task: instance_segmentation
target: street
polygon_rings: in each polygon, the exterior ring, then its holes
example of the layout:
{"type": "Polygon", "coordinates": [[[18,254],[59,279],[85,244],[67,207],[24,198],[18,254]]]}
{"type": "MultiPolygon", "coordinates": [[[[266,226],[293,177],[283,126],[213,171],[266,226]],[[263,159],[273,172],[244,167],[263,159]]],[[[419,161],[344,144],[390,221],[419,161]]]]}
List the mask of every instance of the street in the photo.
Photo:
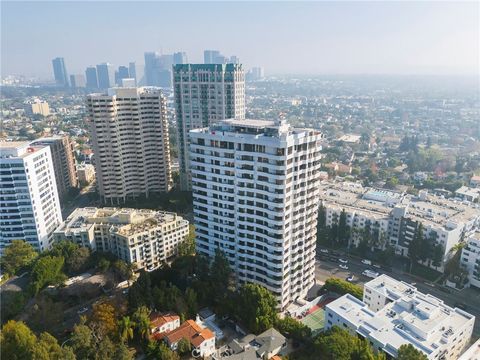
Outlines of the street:
{"type": "Polygon", "coordinates": [[[354,274],[354,280],[351,282],[362,286],[371,279],[362,275],[362,272],[367,269],[371,269],[388,275],[394,278],[414,285],[421,292],[430,294],[442,300],[449,306],[455,307],[455,304],[462,303],[466,305],[466,311],[476,317],[474,332],[474,338],[480,337],[480,291],[469,288],[460,291],[455,289],[445,288],[437,284],[433,284],[404,272],[399,269],[394,268],[389,271],[362,264],[361,260],[354,258],[342,255],[341,258],[348,259],[348,270],[342,269],[338,266],[342,264],[338,261],[333,261],[331,255],[327,258],[323,255],[321,260],[317,255],[316,266],[316,281],[322,283],[327,279],[331,277],[339,278],[345,280],[350,274],[354,274]]]}

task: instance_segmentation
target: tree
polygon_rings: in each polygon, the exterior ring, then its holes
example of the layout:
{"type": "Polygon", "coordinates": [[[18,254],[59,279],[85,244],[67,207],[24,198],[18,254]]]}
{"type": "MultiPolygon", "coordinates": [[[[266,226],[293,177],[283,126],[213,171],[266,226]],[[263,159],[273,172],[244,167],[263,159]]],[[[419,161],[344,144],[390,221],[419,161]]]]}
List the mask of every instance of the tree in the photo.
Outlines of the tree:
{"type": "Polygon", "coordinates": [[[147,359],[164,360],[180,360],[180,356],[176,353],[171,350],[166,344],[162,342],[153,341],[148,343],[147,350],[147,359]]]}
{"type": "Polygon", "coordinates": [[[97,331],[102,338],[106,336],[115,334],[117,329],[117,325],[115,313],[115,309],[112,304],[108,303],[99,303],[93,305],[92,314],[90,320],[90,326],[97,331]]]}
{"type": "Polygon", "coordinates": [[[107,259],[103,257],[98,261],[97,267],[100,272],[104,272],[108,270],[110,266],[110,261],[107,259]]]}
{"type": "Polygon", "coordinates": [[[152,304],[152,294],[150,274],[146,271],[142,270],[137,280],[129,289],[128,300],[130,309],[134,310],[141,306],[146,306],[150,307],[152,304]]]}
{"type": "Polygon", "coordinates": [[[408,247],[408,256],[410,260],[410,273],[414,263],[419,263],[417,262],[421,259],[422,243],[424,241],[423,236],[423,226],[420,222],[416,227],[415,232],[413,238],[410,242],[409,246],[408,247]]]}
{"type": "Polygon", "coordinates": [[[39,338],[22,322],[17,322],[10,319],[3,327],[0,336],[0,355],[2,359],[21,360],[71,360],[76,358],[70,348],[62,348],[58,343],[57,339],[48,333],[44,332],[40,334],[39,338]]]}
{"type": "Polygon", "coordinates": [[[147,340],[149,336],[151,323],[150,322],[150,310],[145,306],[140,306],[134,313],[132,317],[136,325],[137,330],[140,337],[141,338],[147,340]]]}
{"type": "Polygon", "coordinates": [[[360,286],[356,285],[344,280],[335,278],[328,278],[325,282],[323,288],[328,291],[342,295],[348,293],[354,296],[359,299],[363,299],[363,290],[360,286]]]}
{"type": "Polygon", "coordinates": [[[298,342],[303,342],[310,338],[312,334],[311,329],[297,320],[288,316],[282,319],[277,319],[275,326],[279,332],[280,332],[286,337],[298,342]]]}
{"type": "Polygon", "coordinates": [[[4,249],[3,255],[0,259],[1,269],[10,275],[15,275],[18,270],[22,268],[30,265],[34,261],[38,254],[30,244],[22,240],[13,240],[9,246],[4,249]]]}
{"type": "Polygon", "coordinates": [[[189,234],[188,234],[183,242],[179,244],[178,249],[178,254],[179,256],[183,256],[194,255],[195,253],[195,228],[193,224],[192,223],[189,227],[189,234]]]}
{"type": "Polygon", "coordinates": [[[115,356],[116,350],[116,345],[112,342],[108,336],[104,338],[98,343],[94,358],[96,360],[116,360],[114,356],[115,356]]]}
{"type": "Polygon", "coordinates": [[[37,340],[35,334],[22,322],[17,322],[10,319],[3,327],[0,336],[0,350],[1,358],[15,360],[32,359],[32,353],[37,340]]]}
{"type": "Polygon", "coordinates": [[[83,318],[80,323],[74,326],[73,331],[70,342],[73,350],[74,350],[78,360],[86,359],[90,359],[96,350],[96,341],[95,341],[93,332],[85,323],[83,318]]]}
{"type": "Polygon", "coordinates": [[[66,258],[66,269],[69,274],[73,274],[78,273],[87,269],[90,263],[90,249],[86,247],[79,247],[73,251],[70,257],[66,258]]]}
{"type": "Polygon", "coordinates": [[[131,267],[124,261],[119,259],[115,260],[112,266],[114,272],[118,280],[121,281],[127,280],[132,278],[133,274],[131,267]]]}
{"type": "Polygon", "coordinates": [[[337,235],[339,242],[343,245],[347,245],[348,241],[349,234],[349,230],[347,224],[347,217],[345,209],[342,209],[341,213],[340,214],[338,225],[338,237],[337,235]]]}
{"type": "Polygon", "coordinates": [[[187,308],[187,313],[188,317],[192,318],[193,317],[197,314],[198,310],[197,296],[196,292],[192,289],[191,288],[187,288],[185,292],[185,301],[187,308]]]}
{"type": "Polygon", "coordinates": [[[36,345],[33,350],[33,358],[36,360],[75,360],[76,358],[71,348],[67,347],[62,348],[58,343],[57,339],[48,333],[43,331],[40,335],[36,345]]]}
{"type": "Polygon", "coordinates": [[[442,266],[441,265],[443,260],[444,254],[444,247],[440,244],[438,244],[434,246],[432,257],[432,265],[436,267],[442,266]]]}
{"type": "Polygon", "coordinates": [[[134,358],[133,357],[126,345],[122,342],[116,345],[116,350],[114,355],[114,359],[117,360],[131,360],[134,358]]]}
{"type": "Polygon", "coordinates": [[[348,331],[334,325],[333,327],[321,334],[314,342],[314,352],[317,354],[322,354],[322,359],[331,360],[384,360],[385,358],[384,354],[375,354],[370,345],[365,341],[349,333],[348,331]]]}
{"type": "Polygon", "coordinates": [[[30,285],[32,290],[34,294],[37,294],[44,286],[49,285],[55,285],[60,283],[66,278],[62,271],[64,263],[64,258],[61,256],[42,256],[37,260],[33,266],[31,273],[31,280],[30,285]]]}
{"type": "Polygon", "coordinates": [[[124,316],[118,323],[119,336],[122,342],[128,342],[129,339],[133,339],[134,332],[133,330],[136,325],[128,316],[124,316]]]}
{"type": "Polygon", "coordinates": [[[178,347],[177,349],[180,355],[182,355],[190,353],[192,349],[191,350],[191,345],[189,340],[185,338],[182,338],[178,343],[178,347]]]}
{"type": "Polygon", "coordinates": [[[272,327],[276,319],[276,301],[273,295],[265,288],[259,285],[248,283],[250,284],[245,284],[239,289],[237,300],[237,316],[253,333],[258,334],[272,327]]]}
{"type": "Polygon", "coordinates": [[[426,360],[428,359],[426,355],[420,351],[416,349],[413,345],[409,344],[403,344],[405,345],[401,345],[398,351],[397,356],[397,360],[426,360]]]}

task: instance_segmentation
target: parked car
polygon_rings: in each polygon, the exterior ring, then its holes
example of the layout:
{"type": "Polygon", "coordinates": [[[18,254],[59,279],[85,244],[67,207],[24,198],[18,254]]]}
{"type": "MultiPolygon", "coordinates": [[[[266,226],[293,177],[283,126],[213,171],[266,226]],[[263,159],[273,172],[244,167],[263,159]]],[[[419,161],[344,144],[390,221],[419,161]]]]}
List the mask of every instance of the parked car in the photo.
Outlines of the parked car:
{"type": "Polygon", "coordinates": [[[364,259],[360,262],[363,264],[367,265],[371,265],[372,263],[370,260],[364,259]]]}
{"type": "Polygon", "coordinates": [[[337,260],[340,261],[338,262],[345,264],[349,263],[347,262],[349,261],[341,258],[337,260]]]}
{"type": "Polygon", "coordinates": [[[327,254],[328,254],[329,251],[326,249],[320,249],[320,252],[327,254]]]}
{"type": "Polygon", "coordinates": [[[339,266],[341,269],[348,270],[348,266],[344,264],[340,264],[339,266]]]}
{"type": "Polygon", "coordinates": [[[374,267],[378,269],[381,269],[381,266],[377,264],[373,264],[373,268],[374,267]]]}
{"type": "Polygon", "coordinates": [[[363,271],[362,274],[363,275],[370,278],[375,278],[379,276],[380,275],[379,273],[372,270],[366,269],[368,270],[363,271]]]}
{"type": "Polygon", "coordinates": [[[425,282],[425,285],[432,287],[435,287],[435,284],[431,282],[427,282],[429,281],[425,282]]]}
{"type": "Polygon", "coordinates": [[[88,307],[85,307],[77,311],[77,314],[82,314],[88,311],[88,307]]]}
{"type": "Polygon", "coordinates": [[[346,279],[346,281],[351,282],[353,282],[355,278],[354,279],[354,275],[349,275],[346,279]]]}

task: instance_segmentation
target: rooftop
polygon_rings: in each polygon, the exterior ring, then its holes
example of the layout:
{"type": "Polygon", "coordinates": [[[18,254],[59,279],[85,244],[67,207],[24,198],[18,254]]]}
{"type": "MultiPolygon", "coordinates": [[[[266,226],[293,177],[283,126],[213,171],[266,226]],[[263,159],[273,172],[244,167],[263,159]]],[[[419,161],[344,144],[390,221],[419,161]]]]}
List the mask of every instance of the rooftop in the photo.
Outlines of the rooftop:
{"type": "Polygon", "coordinates": [[[438,299],[430,295],[418,292],[413,286],[396,280],[384,275],[369,282],[364,286],[377,289],[396,296],[390,297],[391,301],[377,312],[370,310],[366,304],[349,294],[345,295],[325,306],[350,322],[361,335],[378,341],[387,352],[396,357],[397,349],[403,344],[410,343],[427,354],[433,353],[437,348],[446,343],[449,337],[458,335],[469,321],[474,322],[474,316],[467,313],[457,308],[451,308],[438,299]]]}
{"type": "Polygon", "coordinates": [[[170,345],[179,342],[183,337],[190,341],[193,346],[198,347],[206,340],[214,338],[214,334],[207,328],[201,328],[195,321],[191,320],[187,320],[178,328],[164,335],[168,341],[170,345]]]}

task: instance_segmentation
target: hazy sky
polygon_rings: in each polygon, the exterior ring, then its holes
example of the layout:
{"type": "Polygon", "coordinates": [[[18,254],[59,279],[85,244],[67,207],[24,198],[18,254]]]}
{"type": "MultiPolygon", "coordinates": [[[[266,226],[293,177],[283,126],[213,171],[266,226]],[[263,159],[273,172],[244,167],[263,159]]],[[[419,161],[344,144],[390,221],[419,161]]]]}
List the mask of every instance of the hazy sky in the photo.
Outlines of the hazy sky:
{"type": "Polygon", "coordinates": [[[479,74],[480,43],[479,2],[325,2],[69,2],[11,2],[1,1],[1,52],[2,74],[22,74],[53,78],[51,59],[58,56],[65,57],[68,73],[83,73],[87,65],[108,61],[118,66],[134,60],[143,65],[143,52],[155,50],[163,52],[186,51],[190,62],[203,62],[203,49],[217,49],[226,55],[237,55],[246,66],[264,66],[267,73],[322,74],[380,73],[385,74],[479,74]]]}

